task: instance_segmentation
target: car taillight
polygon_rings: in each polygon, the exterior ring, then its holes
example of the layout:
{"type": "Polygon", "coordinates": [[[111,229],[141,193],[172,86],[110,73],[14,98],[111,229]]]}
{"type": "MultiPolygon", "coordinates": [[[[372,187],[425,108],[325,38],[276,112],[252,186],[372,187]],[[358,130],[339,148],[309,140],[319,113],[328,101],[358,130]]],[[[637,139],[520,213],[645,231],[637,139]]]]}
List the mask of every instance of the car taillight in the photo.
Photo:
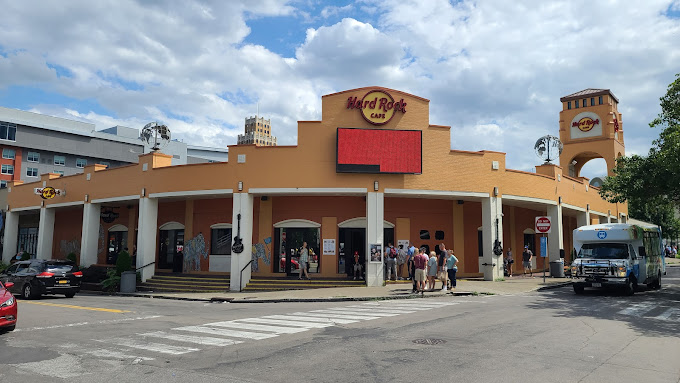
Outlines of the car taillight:
{"type": "Polygon", "coordinates": [[[73,276],[78,277],[82,277],[83,275],[84,274],[80,271],[76,272],[75,273],[74,271],[73,276]]]}
{"type": "Polygon", "coordinates": [[[41,273],[36,275],[37,278],[49,278],[54,276],[54,273],[47,272],[43,272],[41,273]]]}

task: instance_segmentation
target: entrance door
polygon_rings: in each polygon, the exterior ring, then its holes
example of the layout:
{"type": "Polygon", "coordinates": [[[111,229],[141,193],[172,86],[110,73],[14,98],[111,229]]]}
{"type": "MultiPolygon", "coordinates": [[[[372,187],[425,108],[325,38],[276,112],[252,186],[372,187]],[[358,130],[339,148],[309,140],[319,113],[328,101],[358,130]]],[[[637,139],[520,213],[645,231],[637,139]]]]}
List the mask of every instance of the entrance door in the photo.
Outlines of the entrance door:
{"type": "Polygon", "coordinates": [[[118,254],[127,247],[127,231],[110,231],[108,237],[108,246],[106,262],[108,264],[116,264],[118,254]]]}
{"type": "Polygon", "coordinates": [[[338,274],[346,273],[348,277],[354,277],[353,263],[355,251],[359,253],[359,261],[361,265],[365,265],[366,233],[366,229],[362,228],[340,228],[339,231],[340,245],[341,251],[338,258],[338,274]]]}
{"type": "Polygon", "coordinates": [[[319,228],[278,228],[276,231],[276,249],[277,259],[275,259],[275,270],[279,272],[284,272],[289,276],[299,276],[299,250],[302,246],[303,242],[307,242],[309,252],[308,265],[308,273],[316,273],[320,272],[320,255],[321,251],[319,245],[319,228]]]}
{"type": "Polygon", "coordinates": [[[160,269],[170,269],[174,272],[182,272],[183,268],[183,253],[184,231],[182,228],[177,230],[160,230],[159,252],[158,265],[160,269]]]}

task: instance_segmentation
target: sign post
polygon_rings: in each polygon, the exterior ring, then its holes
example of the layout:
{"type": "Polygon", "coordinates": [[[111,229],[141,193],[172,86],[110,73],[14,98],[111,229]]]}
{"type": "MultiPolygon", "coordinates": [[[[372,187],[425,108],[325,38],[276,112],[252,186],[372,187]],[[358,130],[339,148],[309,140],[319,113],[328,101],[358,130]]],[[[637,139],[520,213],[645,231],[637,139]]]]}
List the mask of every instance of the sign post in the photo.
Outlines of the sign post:
{"type": "Polygon", "coordinates": [[[548,239],[545,235],[551,232],[551,216],[539,216],[535,218],[535,231],[543,235],[540,238],[540,244],[541,256],[543,259],[543,278],[545,284],[546,274],[546,260],[548,253],[548,245],[547,243],[548,239]]]}

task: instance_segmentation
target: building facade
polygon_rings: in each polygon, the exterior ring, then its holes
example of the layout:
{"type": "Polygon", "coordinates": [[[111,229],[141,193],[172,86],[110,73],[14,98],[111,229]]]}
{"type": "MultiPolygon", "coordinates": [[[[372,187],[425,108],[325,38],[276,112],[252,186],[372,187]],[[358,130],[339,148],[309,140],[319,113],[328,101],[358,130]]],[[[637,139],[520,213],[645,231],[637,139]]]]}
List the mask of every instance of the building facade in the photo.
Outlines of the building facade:
{"type": "Polygon", "coordinates": [[[257,146],[277,146],[277,138],[271,135],[271,129],[270,120],[266,120],[258,115],[254,117],[249,117],[245,119],[245,131],[243,135],[238,135],[238,139],[237,141],[238,145],[244,145],[253,144],[257,146]]]}
{"type": "MultiPolygon", "coordinates": [[[[410,243],[436,250],[442,242],[459,258],[459,272],[464,276],[482,276],[488,281],[503,277],[503,262],[498,250],[512,249],[519,269],[524,245],[535,251],[534,267],[539,268],[562,257],[571,258],[571,233],[576,227],[592,223],[626,221],[627,205],[606,203],[585,178],[566,175],[560,165],[537,165],[535,173],[508,169],[504,152],[450,150],[450,127],[429,123],[429,100],[400,91],[376,87],[355,89],[322,96],[322,120],[298,122],[298,144],[294,146],[231,145],[229,162],[171,166],[171,157],[158,152],[141,155],[137,164],[111,169],[89,163],[82,174],[67,176],[44,174],[37,183],[14,182],[9,189],[3,258],[6,262],[16,252],[19,224],[26,216],[39,221],[37,258],[62,258],[72,249],[83,265],[106,263],[110,247],[136,249],[136,263],[145,281],[158,270],[194,273],[229,273],[232,289],[237,290],[253,276],[296,276],[298,249],[306,241],[311,249],[310,271],[324,277],[351,277],[352,253],[359,252],[368,286],[383,285],[382,251],[387,243],[402,244],[410,243]],[[535,230],[535,218],[550,215],[552,224],[546,254],[540,254],[539,234],[535,230]],[[34,189],[48,186],[69,192],[46,200],[35,194],[34,189]]],[[[604,131],[614,126],[605,122],[609,117],[599,119],[604,131]]]]}

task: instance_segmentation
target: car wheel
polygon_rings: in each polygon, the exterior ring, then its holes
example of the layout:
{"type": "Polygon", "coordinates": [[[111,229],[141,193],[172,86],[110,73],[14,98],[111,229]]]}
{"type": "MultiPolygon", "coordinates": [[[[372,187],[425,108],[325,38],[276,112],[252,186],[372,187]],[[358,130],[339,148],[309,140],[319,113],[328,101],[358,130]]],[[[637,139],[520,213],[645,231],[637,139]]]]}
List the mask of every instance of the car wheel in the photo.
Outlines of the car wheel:
{"type": "Polygon", "coordinates": [[[14,331],[16,327],[16,325],[11,325],[13,326],[8,326],[1,328],[0,327],[0,331],[9,332],[14,331]]]}
{"type": "Polygon", "coordinates": [[[578,295],[580,295],[584,293],[584,286],[582,286],[574,284],[573,287],[574,293],[578,295]]]}
{"type": "Polygon", "coordinates": [[[74,297],[76,293],[74,292],[68,292],[70,293],[66,293],[65,296],[67,298],[72,298],[74,297]]]}
{"type": "Polygon", "coordinates": [[[624,294],[630,296],[634,294],[635,290],[634,282],[632,278],[628,277],[630,278],[627,278],[626,283],[624,287],[624,294]]]}
{"type": "Polygon", "coordinates": [[[34,297],[33,289],[29,282],[26,284],[25,284],[22,290],[22,297],[25,299],[33,299],[34,297]]]}

